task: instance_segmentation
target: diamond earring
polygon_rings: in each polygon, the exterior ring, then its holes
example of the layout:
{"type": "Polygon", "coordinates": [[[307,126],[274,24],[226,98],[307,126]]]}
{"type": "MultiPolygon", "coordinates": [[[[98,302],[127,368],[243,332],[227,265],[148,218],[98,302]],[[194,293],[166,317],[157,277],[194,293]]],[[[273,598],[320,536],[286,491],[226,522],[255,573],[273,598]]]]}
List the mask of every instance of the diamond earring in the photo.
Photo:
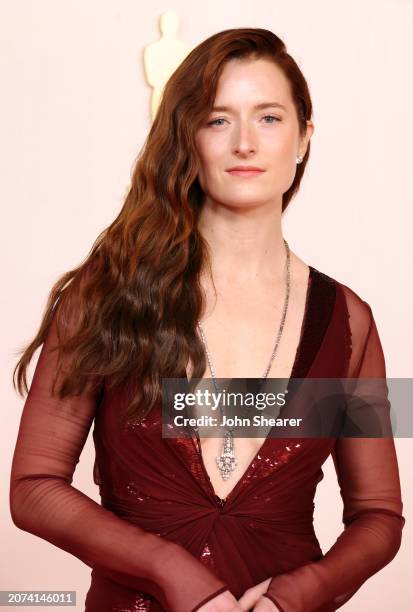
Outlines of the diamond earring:
{"type": "Polygon", "coordinates": [[[303,156],[300,155],[296,157],[296,163],[298,164],[302,162],[303,160],[303,156]]]}

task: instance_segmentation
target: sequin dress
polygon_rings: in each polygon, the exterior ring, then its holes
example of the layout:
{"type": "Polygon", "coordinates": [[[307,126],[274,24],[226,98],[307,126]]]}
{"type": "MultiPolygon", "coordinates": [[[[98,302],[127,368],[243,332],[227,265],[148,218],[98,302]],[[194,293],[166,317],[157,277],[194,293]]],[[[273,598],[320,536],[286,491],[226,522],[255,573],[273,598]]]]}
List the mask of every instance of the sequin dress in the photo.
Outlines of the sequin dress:
{"type": "MultiPolygon", "coordinates": [[[[272,577],[266,595],[284,612],[333,612],[346,602],[368,578],[392,560],[399,549],[404,522],[397,462],[393,438],[320,438],[284,439],[267,437],[245,472],[224,501],[216,496],[205,468],[197,439],[189,436],[176,439],[161,437],[161,409],[154,409],[140,425],[120,426],[119,410],[123,400],[121,394],[107,391],[98,399],[93,393],[61,401],[49,393],[57,356],[49,350],[56,338],[54,322],[39,357],[23,412],[13,460],[10,493],[12,519],[18,527],[39,536],[79,558],[93,570],[85,604],[85,612],[193,612],[227,588],[238,598],[250,587],[272,577]],[[343,501],[343,530],[332,547],[323,554],[313,528],[314,494],[323,475],[322,464],[332,454],[343,501]],[[96,456],[93,479],[100,489],[101,506],[72,485],[73,473],[92,424],[96,456]]],[[[292,377],[385,377],[385,363],[376,325],[369,305],[345,285],[311,267],[305,311],[292,377]]]]}

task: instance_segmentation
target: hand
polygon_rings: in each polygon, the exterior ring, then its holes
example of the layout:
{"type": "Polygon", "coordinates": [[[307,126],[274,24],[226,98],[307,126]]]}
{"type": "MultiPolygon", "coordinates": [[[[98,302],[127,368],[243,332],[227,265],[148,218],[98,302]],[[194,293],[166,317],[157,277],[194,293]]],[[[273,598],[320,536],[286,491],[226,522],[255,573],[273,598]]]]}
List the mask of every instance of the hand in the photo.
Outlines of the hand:
{"type": "Polygon", "coordinates": [[[227,590],[218,595],[209,601],[197,610],[197,612],[243,612],[244,609],[240,607],[239,603],[229,590],[227,590]]]}
{"type": "MultiPolygon", "coordinates": [[[[260,599],[262,594],[266,592],[271,581],[271,577],[253,587],[248,588],[238,601],[242,611],[244,612],[248,612],[253,609],[255,605],[260,599]]],[[[268,608],[269,611],[272,612],[275,606],[268,598],[262,598],[268,602],[268,603],[273,605],[273,608],[268,608]]],[[[266,608],[262,608],[262,612],[266,612],[266,608]]]]}
{"type": "Polygon", "coordinates": [[[255,605],[253,609],[253,612],[279,612],[279,608],[267,597],[260,596],[260,597],[255,605]]]}

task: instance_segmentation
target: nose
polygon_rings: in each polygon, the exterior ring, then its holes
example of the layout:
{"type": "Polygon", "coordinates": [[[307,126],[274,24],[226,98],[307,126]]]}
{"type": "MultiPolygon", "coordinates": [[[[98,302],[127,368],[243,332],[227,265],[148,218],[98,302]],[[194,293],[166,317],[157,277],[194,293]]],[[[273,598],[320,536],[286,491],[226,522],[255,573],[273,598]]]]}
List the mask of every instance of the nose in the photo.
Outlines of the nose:
{"type": "Polygon", "coordinates": [[[240,155],[248,155],[256,151],[257,145],[256,140],[256,136],[254,132],[253,127],[246,121],[244,121],[239,123],[233,134],[234,141],[233,142],[233,153],[240,155]]]}

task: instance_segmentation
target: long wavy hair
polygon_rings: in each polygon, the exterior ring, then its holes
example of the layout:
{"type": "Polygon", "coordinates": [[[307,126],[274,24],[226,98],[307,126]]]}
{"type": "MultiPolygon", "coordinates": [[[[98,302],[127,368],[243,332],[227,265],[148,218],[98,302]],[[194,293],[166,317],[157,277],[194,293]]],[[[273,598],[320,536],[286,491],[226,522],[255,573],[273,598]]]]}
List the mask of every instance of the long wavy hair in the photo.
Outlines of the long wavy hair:
{"type": "MultiPolygon", "coordinates": [[[[83,263],[61,276],[51,289],[38,333],[30,344],[20,351],[22,355],[13,371],[13,384],[20,394],[28,393],[27,368],[35,350],[44,343],[56,314],[59,355],[70,355],[70,363],[58,392],[58,397],[82,393],[89,384],[127,389],[127,409],[124,416],[128,421],[142,418],[161,400],[162,378],[183,378],[189,362],[193,365],[192,379],[203,378],[206,368],[206,359],[196,323],[203,313],[204,297],[200,281],[201,273],[207,270],[212,278],[210,250],[196,227],[204,196],[198,180],[199,162],[194,139],[196,131],[205,121],[213,105],[219,78],[226,63],[233,58],[270,59],[281,69],[289,82],[301,135],[305,134],[312,107],[308,85],[296,62],[287,52],[284,42],[269,30],[257,28],[240,28],[221,31],[208,38],[191,51],[167,82],[156,116],[133,168],[131,184],[118,216],[96,239],[83,263]]],[[[297,166],[294,180],[281,199],[283,213],[299,187],[310,153],[309,144],[303,162],[297,166]]]]}

